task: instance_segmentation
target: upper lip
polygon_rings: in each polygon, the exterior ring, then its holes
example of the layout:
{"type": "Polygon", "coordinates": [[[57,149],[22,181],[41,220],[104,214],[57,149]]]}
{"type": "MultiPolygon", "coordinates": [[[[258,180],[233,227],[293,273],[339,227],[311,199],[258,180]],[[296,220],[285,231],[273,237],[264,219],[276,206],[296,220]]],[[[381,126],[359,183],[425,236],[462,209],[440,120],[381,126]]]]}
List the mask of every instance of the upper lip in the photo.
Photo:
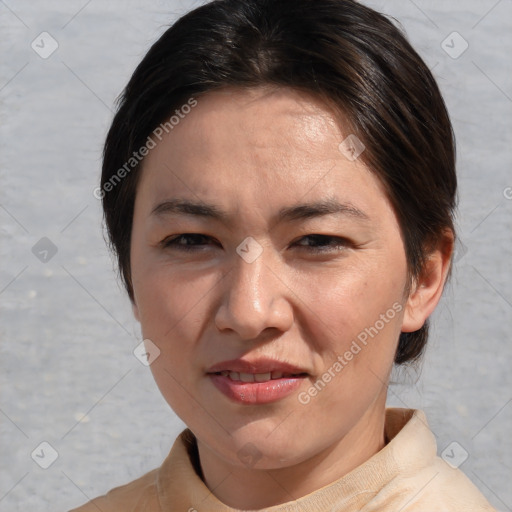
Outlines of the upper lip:
{"type": "Polygon", "coordinates": [[[242,373],[261,374],[276,371],[293,374],[308,373],[306,369],[284,362],[269,358],[261,358],[250,361],[242,359],[227,360],[216,364],[207,369],[207,373],[217,373],[223,371],[230,371],[242,373]]]}

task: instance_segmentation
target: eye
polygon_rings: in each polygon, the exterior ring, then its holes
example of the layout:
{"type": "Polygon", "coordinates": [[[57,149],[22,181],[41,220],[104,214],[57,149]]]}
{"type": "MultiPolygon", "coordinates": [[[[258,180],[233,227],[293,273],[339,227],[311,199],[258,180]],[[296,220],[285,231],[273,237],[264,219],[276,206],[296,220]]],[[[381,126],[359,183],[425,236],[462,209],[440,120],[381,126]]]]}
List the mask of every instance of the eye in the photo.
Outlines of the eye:
{"type": "Polygon", "coordinates": [[[308,248],[313,251],[320,252],[337,251],[335,250],[345,249],[351,245],[349,241],[343,238],[334,236],[317,234],[312,234],[301,238],[293,244],[302,248],[308,248]]]}
{"type": "Polygon", "coordinates": [[[208,245],[220,245],[214,239],[206,235],[193,233],[183,233],[185,234],[176,235],[167,238],[162,241],[161,244],[164,248],[168,248],[186,251],[198,251],[208,245]]]}

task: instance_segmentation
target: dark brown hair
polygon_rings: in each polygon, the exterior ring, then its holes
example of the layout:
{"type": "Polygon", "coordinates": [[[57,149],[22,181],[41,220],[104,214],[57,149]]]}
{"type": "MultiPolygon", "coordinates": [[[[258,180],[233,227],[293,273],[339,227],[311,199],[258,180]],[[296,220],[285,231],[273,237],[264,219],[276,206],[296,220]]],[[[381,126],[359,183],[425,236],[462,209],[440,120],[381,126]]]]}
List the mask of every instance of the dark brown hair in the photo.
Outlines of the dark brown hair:
{"type": "MultiPolygon", "coordinates": [[[[130,267],[130,245],[134,202],[141,165],[126,165],[137,151],[146,144],[148,136],[178,108],[204,93],[226,87],[247,88],[264,85],[293,88],[319,98],[339,112],[350,129],[367,147],[360,157],[384,184],[400,224],[411,279],[421,274],[430,248],[441,239],[447,228],[454,231],[452,218],[456,199],[455,152],[452,128],[442,97],[431,72],[397,27],[386,17],[353,0],[215,0],[192,11],[181,18],[158,39],[135,70],[119,101],[118,108],[105,142],[100,194],[111,247],[117,256],[121,275],[129,295],[133,301],[130,267]]],[[[397,364],[413,361],[421,355],[427,339],[427,322],[419,331],[401,334],[395,359],[397,364]]]]}

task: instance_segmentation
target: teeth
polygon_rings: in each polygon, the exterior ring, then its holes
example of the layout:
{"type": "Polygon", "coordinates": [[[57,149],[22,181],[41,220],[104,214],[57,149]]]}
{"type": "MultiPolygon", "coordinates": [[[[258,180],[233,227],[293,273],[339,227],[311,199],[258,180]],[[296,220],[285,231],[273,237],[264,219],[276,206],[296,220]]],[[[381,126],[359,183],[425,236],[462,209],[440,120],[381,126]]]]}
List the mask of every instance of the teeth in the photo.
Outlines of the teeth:
{"type": "Polygon", "coordinates": [[[301,374],[296,374],[284,373],[280,371],[275,371],[264,373],[255,374],[249,373],[238,372],[230,371],[225,370],[218,373],[225,377],[229,377],[231,380],[245,382],[249,383],[254,382],[266,382],[270,380],[277,379],[294,377],[303,375],[301,374]]]}
{"type": "Polygon", "coordinates": [[[257,382],[264,382],[270,380],[271,380],[271,374],[269,371],[268,373],[256,374],[254,376],[254,380],[257,382]]]}

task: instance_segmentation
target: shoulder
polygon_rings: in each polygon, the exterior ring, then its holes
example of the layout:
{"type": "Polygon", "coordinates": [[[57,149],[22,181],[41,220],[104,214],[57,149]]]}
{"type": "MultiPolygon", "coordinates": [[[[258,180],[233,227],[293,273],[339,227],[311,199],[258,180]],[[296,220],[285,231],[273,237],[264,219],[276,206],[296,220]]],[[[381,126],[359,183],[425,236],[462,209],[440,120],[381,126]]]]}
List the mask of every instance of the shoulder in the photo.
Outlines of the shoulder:
{"type": "Polygon", "coordinates": [[[430,466],[420,469],[416,474],[404,475],[400,479],[399,485],[409,490],[408,498],[403,509],[404,512],[429,512],[433,510],[437,512],[495,512],[495,510],[488,502],[479,490],[461,470],[452,467],[440,457],[436,457],[430,466]]]}
{"type": "Polygon", "coordinates": [[[114,488],[104,495],[100,496],[68,512],[98,512],[99,509],[103,512],[160,512],[161,510],[158,502],[157,493],[157,481],[158,469],[156,469],[127,484],[114,488]]]}
{"type": "Polygon", "coordinates": [[[371,504],[377,506],[376,510],[388,510],[389,505],[405,512],[491,512],[495,511],[478,489],[461,470],[453,466],[438,456],[436,440],[429,427],[424,412],[417,410],[387,409],[387,436],[392,439],[382,452],[386,454],[385,461],[394,468],[392,477],[376,496],[371,504]]]}

